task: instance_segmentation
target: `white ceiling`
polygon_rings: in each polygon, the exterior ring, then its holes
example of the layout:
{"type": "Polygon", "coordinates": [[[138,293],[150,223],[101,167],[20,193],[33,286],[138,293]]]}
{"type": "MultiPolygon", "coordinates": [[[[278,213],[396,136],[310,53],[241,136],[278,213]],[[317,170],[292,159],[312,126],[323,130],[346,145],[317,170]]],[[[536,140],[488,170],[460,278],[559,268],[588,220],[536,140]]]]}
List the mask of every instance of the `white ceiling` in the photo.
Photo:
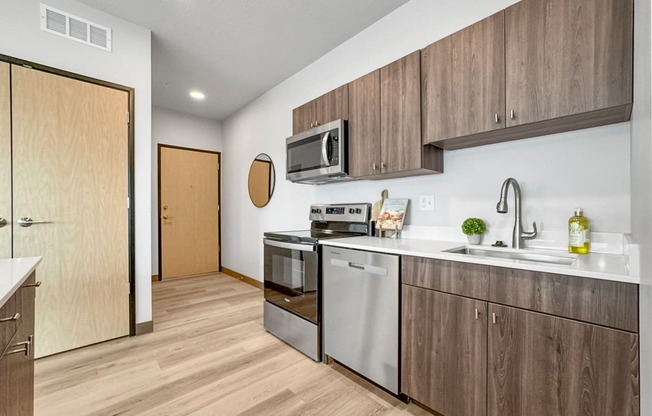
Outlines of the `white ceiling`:
{"type": "MultiPolygon", "coordinates": [[[[151,30],[152,34],[152,97],[154,105],[185,113],[222,120],[259,96],[403,4],[409,0],[137,0],[79,0],[80,2],[151,30]],[[187,95],[193,87],[207,94],[204,102],[196,102],[187,95]]],[[[114,43],[120,34],[114,33],[114,43]]]]}

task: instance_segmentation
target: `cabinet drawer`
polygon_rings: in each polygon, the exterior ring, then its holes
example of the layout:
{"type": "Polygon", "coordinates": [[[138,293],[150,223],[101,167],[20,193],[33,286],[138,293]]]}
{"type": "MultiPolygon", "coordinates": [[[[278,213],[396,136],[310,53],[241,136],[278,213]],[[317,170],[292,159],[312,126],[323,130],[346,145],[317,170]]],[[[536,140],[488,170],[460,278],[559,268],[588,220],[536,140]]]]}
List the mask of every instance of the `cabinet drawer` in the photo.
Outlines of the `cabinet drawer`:
{"type": "Polygon", "coordinates": [[[489,266],[466,263],[432,259],[419,257],[402,256],[402,283],[429,289],[485,300],[487,299],[489,286],[489,266]]]}
{"type": "Polygon", "coordinates": [[[634,284],[571,276],[496,267],[490,267],[489,301],[545,313],[638,333],[638,286],[634,284]]]}
{"type": "MultiPolygon", "coordinates": [[[[0,354],[2,354],[5,350],[21,321],[20,316],[15,320],[9,320],[4,322],[0,322],[0,354]]],[[[0,309],[0,319],[5,319],[14,317],[20,310],[21,298],[16,294],[20,292],[18,290],[0,309]]]]}

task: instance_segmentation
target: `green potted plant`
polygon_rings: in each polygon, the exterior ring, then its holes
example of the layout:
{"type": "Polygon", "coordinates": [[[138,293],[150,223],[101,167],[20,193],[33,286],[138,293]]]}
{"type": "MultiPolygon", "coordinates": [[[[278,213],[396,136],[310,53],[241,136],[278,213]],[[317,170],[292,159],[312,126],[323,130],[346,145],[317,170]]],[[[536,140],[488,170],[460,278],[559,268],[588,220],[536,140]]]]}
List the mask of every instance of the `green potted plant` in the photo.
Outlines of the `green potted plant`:
{"type": "Polygon", "coordinates": [[[483,220],[476,218],[467,218],[462,225],[462,231],[467,237],[469,244],[480,244],[482,236],[486,231],[486,226],[483,220]]]}

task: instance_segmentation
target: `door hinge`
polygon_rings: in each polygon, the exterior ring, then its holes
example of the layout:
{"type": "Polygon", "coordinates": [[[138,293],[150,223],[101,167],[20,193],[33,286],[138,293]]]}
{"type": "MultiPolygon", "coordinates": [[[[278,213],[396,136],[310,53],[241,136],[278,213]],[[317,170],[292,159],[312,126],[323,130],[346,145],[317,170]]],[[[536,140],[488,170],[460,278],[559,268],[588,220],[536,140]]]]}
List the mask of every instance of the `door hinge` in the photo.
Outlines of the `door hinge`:
{"type": "Polygon", "coordinates": [[[219,172],[220,166],[220,165],[221,164],[217,163],[217,168],[219,172]]]}
{"type": "Polygon", "coordinates": [[[129,111],[125,114],[127,114],[127,124],[131,123],[130,122],[130,113],[129,111]]]}
{"type": "Polygon", "coordinates": [[[129,282],[126,283],[127,289],[127,294],[130,295],[131,293],[131,286],[129,282]]]}
{"type": "Polygon", "coordinates": [[[130,209],[130,199],[131,198],[127,197],[127,209],[130,209]]]}

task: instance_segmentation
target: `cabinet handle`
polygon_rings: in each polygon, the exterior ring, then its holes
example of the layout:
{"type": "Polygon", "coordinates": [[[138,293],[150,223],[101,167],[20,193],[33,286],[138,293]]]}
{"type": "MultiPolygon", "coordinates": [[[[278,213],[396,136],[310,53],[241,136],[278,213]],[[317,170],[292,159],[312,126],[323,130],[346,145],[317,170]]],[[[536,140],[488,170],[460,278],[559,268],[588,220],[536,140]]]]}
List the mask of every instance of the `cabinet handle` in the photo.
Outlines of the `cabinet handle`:
{"type": "Polygon", "coordinates": [[[494,313],[492,313],[492,320],[493,324],[496,324],[497,322],[497,315],[494,313]]]}
{"type": "Polygon", "coordinates": [[[499,115],[496,113],[494,117],[495,123],[499,123],[500,121],[499,115]]]}
{"type": "Polygon", "coordinates": [[[22,347],[21,348],[14,350],[10,350],[5,353],[5,355],[11,355],[19,353],[24,353],[26,357],[30,355],[31,345],[33,341],[33,337],[34,336],[30,335],[27,341],[18,343],[11,346],[10,348],[18,347],[22,347]]]}
{"type": "Polygon", "coordinates": [[[15,313],[15,315],[14,316],[0,319],[0,323],[8,322],[13,321],[17,321],[20,317],[21,316],[20,313],[15,313]]]}
{"type": "Polygon", "coordinates": [[[381,161],[380,167],[382,168],[380,169],[384,169],[386,167],[385,163],[381,161]]]}
{"type": "Polygon", "coordinates": [[[480,312],[478,308],[475,308],[475,319],[478,320],[479,318],[480,312]]]}
{"type": "Polygon", "coordinates": [[[315,127],[314,126],[314,122],[311,122],[310,125],[311,128],[315,127]]]}
{"type": "Polygon", "coordinates": [[[36,283],[32,284],[27,284],[22,287],[25,288],[29,288],[33,287],[36,288],[40,287],[42,283],[41,281],[37,281],[36,283]]]}
{"type": "Polygon", "coordinates": [[[377,170],[377,165],[374,161],[374,163],[372,163],[372,168],[374,171],[377,170]]]}
{"type": "Polygon", "coordinates": [[[513,109],[511,110],[510,111],[510,117],[511,119],[515,119],[515,113],[513,109]]]}
{"type": "Polygon", "coordinates": [[[319,122],[317,121],[314,122],[315,127],[317,127],[319,124],[319,122]]]}

